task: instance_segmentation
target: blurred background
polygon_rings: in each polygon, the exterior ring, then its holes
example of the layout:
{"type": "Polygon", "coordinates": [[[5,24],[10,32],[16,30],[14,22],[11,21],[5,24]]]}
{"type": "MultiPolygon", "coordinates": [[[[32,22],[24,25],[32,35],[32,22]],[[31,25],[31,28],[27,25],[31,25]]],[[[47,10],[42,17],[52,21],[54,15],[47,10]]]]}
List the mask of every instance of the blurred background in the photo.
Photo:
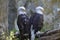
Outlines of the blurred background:
{"type": "MultiPolygon", "coordinates": [[[[44,26],[42,30],[40,31],[46,32],[44,31],[56,29],[60,29],[60,10],[59,12],[60,8],[60,0],[0,0],[0,37],[1,35],[0,40],[5,40],[7,35],[9,35],[9,34],[11,30],[18,31],[17,24],[16,26],[17,16],[17,8],[20,6],[25,6],[27,10],[27,12],[30,13],[30,9],[34,11],[34,8],[37,6],[41,6],[45,9],[44,12],[44,26]],[[5,36],[5,34],[6,34],[6,35],[5,36]],[[5,38],[2,38],[3,37],[5,38]]],[[[27,14],[29,15],[31,14],[27,14]]],[[[7,36],[7,38],[8,38],[8,37],[7,36]]]]}

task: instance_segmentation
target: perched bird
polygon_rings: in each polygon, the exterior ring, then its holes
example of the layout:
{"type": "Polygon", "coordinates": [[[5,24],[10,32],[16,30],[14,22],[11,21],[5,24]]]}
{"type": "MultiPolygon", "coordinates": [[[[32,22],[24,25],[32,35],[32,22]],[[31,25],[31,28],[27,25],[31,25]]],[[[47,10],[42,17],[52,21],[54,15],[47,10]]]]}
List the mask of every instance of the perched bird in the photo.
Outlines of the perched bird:
{"type": "MultiPolygon", "coordinates": [[[[35,8],[35,11],[34,14],[30,17],[30,25],[32,29],[32,31],[31,31],[31,35],[33,35],[34,36],[34,34],[39,34],[40,32],[39,32],[42,28],[43,27],[43,12],[44,12],[44,8],[40,6],[39,6],[35,8]],[[33,33],[34,32],[34,34],[33,33]],[[33,30],[34,30],[34,31],[33,30]],[[32,32],[33,31],[33,32],[32,32]]],[[[33,37],[34,38],[34,37],[33,37]]]]}
{"type": "Polygon", "coordinates": [[[25,33],[29,33],[29,19],[27,15],[26,10],[24,6],[22,6],[18,8],[18,14],[17,23],[20,33],[20,39],[23,40],[24,40],[25,37],[24,36],[25,33]]]}

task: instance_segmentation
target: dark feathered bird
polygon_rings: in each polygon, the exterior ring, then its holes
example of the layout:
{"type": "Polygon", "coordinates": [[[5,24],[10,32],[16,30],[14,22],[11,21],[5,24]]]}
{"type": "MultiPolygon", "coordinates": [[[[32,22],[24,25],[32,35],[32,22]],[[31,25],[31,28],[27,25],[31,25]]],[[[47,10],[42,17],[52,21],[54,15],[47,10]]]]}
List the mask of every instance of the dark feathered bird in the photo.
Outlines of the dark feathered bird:
{"type": "Polygon", "coordinates": [[[19,7],[18,10],[18,14],[17,23],[20,33],[20,39],[23,40],[25,39],[24,35],[25,33],[29,33],[29,19],[27,15],[26,16],[25,8],[23,7],[19,7]]]}
{"type": "Polygon", "coordinates": [[[30,18],[30,25],[33,25],[33,30],[35,30],[35,33],[42,29],[43,25],[43,19],[44,21],[43,17],[43,13],[44,9],[42,7],[38,6],[37,8],[36,6],[36,11],[30,18]]]}

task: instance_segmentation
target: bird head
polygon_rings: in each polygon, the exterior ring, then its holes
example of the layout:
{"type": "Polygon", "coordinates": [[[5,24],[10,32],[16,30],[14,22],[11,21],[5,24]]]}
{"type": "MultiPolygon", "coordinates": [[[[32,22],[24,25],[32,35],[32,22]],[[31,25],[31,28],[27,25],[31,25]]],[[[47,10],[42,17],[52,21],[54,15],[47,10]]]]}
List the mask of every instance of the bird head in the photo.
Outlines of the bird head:
{"type": "Polygon", "coordinates": [[[43,14],[44,8],[40,6],[36,7],[35,11],[36,9],[36,13],[41,14],[43,14]]]}
{"type": "Polygon", "coordinates": [[[26,10],[24,6],[22,6],[17,9],[18,11],[18,15],[22,14],[26,14],[26,10]]]}

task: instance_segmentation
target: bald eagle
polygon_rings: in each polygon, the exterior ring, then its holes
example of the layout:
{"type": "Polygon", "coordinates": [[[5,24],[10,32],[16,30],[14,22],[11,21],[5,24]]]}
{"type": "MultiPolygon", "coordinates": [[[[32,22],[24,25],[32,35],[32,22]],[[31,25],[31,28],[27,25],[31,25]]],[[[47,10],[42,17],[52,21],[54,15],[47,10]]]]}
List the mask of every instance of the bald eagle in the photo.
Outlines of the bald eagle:
{"type": "MultiPolygon", "coordinates": [[[[31,35],[33,35],[34,36],[34,34],[38,34],[39,32],[42,28],[43,27],[43,11],[45,10],[41,6],[36,7],[36,10],[33,15],[30,17],[30,25],[32,29],[32,31],[31,31],[31,35]],[[33,34],[33,33],[35,33],[33,34]],[[32,31],[33,31],[33,32],[32,31]]],[[[32,38],[32,36],[31,37],[32,38]]],[[[34,39],[34,37],[33,38],[34,39]]],[[[33,40],[31,39],[31,40],[33,40]]]]}
{"type": "Polygon", "coordinates": [[[18,10],[18,14],[17,23],[20,33],[20,39],[23,40],[25,39],[24,35],[25,33],[29,33],[29,19],[27,15],[26,16],[25,8],[23,7],[19,7],[18,10]]]}

